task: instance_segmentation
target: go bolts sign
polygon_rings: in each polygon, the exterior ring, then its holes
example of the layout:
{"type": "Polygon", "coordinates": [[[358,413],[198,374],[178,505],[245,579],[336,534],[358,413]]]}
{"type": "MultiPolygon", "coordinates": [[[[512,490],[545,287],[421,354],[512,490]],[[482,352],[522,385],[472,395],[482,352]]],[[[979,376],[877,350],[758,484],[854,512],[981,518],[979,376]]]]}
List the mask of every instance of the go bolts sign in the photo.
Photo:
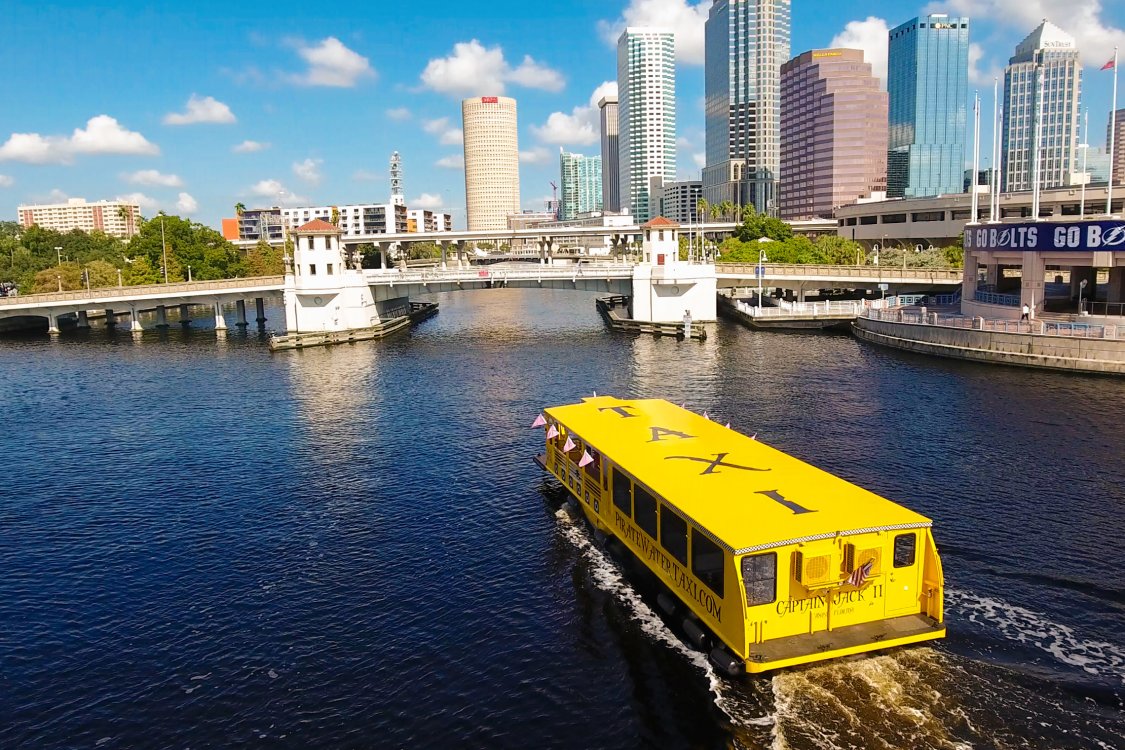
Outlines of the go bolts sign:
{"type": "Polygon", "coordinates": [[[969,250],[1063,251],[1070,250],[1086,251],[1093,250],[1125,250],[1125,221],[1101,221],[1097,222],[1063,223],[1046,222],[978,227],[966,227],[964,234],[964,249],[969,250]]]}

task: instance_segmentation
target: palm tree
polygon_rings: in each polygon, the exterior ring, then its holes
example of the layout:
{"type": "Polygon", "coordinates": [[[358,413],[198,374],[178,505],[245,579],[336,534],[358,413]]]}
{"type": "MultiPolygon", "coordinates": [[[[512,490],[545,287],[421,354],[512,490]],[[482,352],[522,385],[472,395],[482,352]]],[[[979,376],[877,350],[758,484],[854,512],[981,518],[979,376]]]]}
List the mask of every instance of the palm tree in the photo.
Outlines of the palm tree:
{"type": "Polygon", "coordinates": [[[697,214],[701,219],[705,219],[709,215],[710,203],[704,198],[700,198],[697,203],[697,214]]]}
{"type": "Polygon", "coordinates": [[[711,204],[709,208],[712,220],[716,221],[720,218],[722,211],[721,204],[711,204]]]}
{"type": "Polygon", "coordinates": [[[241,217],[245,211],[246,207],[243,203],[240,202],[235,204],[234,209],[235,207],[236,216],[241,217]]]}
{"type": "Polygon", "coordinates": [[[730,219],[732,217],[734,209],[734,205],[732,201],[728,200],[723,200],[720,205],[722,210],[722,214],[724,218],[730,219]]]}

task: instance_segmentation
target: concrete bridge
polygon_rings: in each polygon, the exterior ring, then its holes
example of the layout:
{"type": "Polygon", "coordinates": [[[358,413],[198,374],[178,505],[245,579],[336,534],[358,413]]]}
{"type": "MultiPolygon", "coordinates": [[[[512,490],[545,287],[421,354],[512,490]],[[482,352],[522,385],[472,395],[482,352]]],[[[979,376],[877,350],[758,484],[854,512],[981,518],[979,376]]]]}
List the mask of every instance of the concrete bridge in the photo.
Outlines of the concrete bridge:
{"type": "Polygon", "coordinates": [[[236,303],[238,325],[247,325],[245,303],[247,299],[255,299],[257,322],[264,323],[264,297],[280,296],[284,283],[282,276],[248,278],[118,287],[39,294],[0,298],[0,320],[32,317],[47,318],[49,332],[58,333],[58,319],[63,316],[75,316],[80,327],[86,326],[88,311],[105,311],[107,323],[114,324],[118,313],[129,313],[131,320],[130,325],[133,330],[141,330],[138,313],[156,311],[158,325],[167,325],[167,308],[180,306],[180,322],[189,320],[188,307],[206,305],[217,329],[225,329],[227,325],[221,311],[221,305],[236,303]]]}

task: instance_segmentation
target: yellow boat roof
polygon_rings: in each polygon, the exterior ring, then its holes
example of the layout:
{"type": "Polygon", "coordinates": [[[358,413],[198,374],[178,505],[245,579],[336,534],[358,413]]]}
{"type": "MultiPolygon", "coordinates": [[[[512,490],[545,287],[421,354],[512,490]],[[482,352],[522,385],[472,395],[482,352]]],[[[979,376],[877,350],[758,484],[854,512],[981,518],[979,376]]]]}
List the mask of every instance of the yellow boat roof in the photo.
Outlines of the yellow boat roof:
{"type": "Polygon", "coordinates": [[[544,413],[575,437],[615,463],[702,528],[719,543],[738,554],[804,541],[877,530],[929,527],[932,522],[924,516],[695,413],[661,399],[622,399],[599,395],[576,404],[547,408],[544,413]]]}

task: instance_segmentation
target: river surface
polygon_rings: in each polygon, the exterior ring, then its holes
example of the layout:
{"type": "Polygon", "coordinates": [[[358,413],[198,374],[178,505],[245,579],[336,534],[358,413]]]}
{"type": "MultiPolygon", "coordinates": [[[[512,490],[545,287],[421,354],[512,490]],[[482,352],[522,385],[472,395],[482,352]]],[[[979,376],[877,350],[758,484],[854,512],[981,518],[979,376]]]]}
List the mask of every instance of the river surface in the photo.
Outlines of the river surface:
{"type": "Polygon", "coordinates": [[[258,333],[92,331],[0,339],[0,748],[417,747],[549,748],[1120,748],[1125,731],[1125,382],[936,360],[872,347],[842,335],[764,334],[721,322],[703,344],[607,332],[588,294],[495,289],[440,296],[440,315],[393,340],[270,355],[258,333]],[[608,558],[532,462],[543,434],[528,427],[540,409],[593,393],[678,401],[933,518],[946,576],[948,639],[927,645],[728,683],[671,632],[608,558]]]}

